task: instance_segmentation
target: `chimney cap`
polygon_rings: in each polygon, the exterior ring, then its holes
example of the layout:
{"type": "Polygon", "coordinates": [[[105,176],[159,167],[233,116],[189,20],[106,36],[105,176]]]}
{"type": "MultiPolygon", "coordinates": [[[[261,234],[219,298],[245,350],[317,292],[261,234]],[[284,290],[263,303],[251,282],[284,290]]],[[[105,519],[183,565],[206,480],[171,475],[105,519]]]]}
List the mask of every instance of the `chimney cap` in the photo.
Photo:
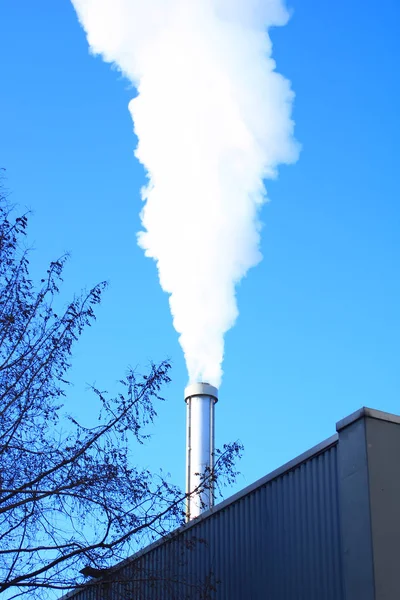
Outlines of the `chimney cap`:
{"type": "Polygon", "coordinates": [[[198,382],[190,384],[186,387],[184,393],[184,397],[185,401],[193,396],[208,396],[214,398],[215,402],[218,401],[218,389],[210,384],[206,382],[198,382]]]}

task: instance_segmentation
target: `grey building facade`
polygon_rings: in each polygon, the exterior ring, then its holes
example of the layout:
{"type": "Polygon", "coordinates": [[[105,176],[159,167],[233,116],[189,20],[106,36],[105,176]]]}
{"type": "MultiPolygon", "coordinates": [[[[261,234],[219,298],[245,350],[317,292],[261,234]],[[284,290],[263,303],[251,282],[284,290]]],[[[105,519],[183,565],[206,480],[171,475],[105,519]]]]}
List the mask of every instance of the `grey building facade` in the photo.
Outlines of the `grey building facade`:
{"type": "Polygon", "coordinates": [[[76,600],[112,600],[119,598],[138,600],[162,600],[192,598],[227,600],[400,600],[400,417],[367,408],[363,408],[337,423],[335,435],[208,511],[167,538],[156,543],[114,568],[109,578],[94,586],[90,584],[63,597],[76,600]]]}

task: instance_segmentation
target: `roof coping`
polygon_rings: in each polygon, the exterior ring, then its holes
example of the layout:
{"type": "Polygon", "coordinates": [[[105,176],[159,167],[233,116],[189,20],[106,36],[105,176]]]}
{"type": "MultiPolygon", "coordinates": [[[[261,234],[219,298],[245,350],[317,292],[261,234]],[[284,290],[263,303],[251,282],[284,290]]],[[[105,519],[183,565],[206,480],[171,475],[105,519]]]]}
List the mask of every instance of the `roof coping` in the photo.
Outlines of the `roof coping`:
{"type": "Polygon", "coordinates": [[[393,414],[366,407],[362,407],[356,411],[351,414],[340,420],[336,424],[336,431],[338,432],[350,425],[354,422],[360,419],[368,417],[371,418],[397,424],[400,424],[400,416],[393,414]]]}

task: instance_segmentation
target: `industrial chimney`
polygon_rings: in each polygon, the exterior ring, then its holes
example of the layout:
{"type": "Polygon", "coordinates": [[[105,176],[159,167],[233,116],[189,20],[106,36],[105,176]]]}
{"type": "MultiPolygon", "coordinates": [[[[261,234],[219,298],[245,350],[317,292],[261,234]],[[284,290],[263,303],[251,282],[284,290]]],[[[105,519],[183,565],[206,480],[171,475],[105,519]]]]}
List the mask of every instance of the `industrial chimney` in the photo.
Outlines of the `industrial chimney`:
{"type": "MultiPolygon", "coordinates": [[[[206,476],[211,473],[214,465],[214,405],[218,400],[218,389],[207,383],[194,383],[185,388],[185,400],[187,407],[187,435],[186,492],[190,493],[201,484],[202,476],[206,476]]],[[[205,489],[198,494],[188,497],[186,511],[186,517],[187,521],[199,516],[201,512],[212,507],[214,499],[212,481],[208,481],[205,489]]]]}

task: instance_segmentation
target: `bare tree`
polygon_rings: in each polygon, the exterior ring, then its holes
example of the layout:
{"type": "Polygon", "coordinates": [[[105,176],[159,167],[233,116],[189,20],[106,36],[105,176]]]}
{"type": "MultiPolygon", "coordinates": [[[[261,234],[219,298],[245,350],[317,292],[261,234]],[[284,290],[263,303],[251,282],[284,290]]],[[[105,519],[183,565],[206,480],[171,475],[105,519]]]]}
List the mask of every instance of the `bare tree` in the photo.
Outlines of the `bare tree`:
{"type": "MultiPolygon", "coordinates": [[[[146,427],[156,416],[155,404],[161,400],[161,387],[169,381],[169,363],[152,364],[147,375],[140,376],[131,370],[121,382],[121,392],[113,398],[93,388],[101,406],[99,421],[92,427],[84,427],[73,417],[62,418],[60,410],[68,388],[66,376],[70,363],[72,348],[84,328],[95,319],[94,308],[100,301],[104,283],[73,299],[59,315],[55,308],[61,284],[65,258],[52,262],[37,291],[29,275],[29,253],[22,247],[27,225],[27,215],[13,218],[3,193],[0,197],[0,591],[8,598],[22,596],[45,598],[45,590],[67,590],[84,583],[84,575],[91,575],[90,569],[107,569],[151,541],[165,534],[183,522],[185,495],[165,477],[134,465],[130,451],[135,443],[142,444],[146,438],[146,427]]],[[[234,461],[242,448],[236,443],[227,446],[218,455],[214,472],[207,474],[201,486],[207,486],[216,480],[229,482],[235,475],[234,461]]]]}

